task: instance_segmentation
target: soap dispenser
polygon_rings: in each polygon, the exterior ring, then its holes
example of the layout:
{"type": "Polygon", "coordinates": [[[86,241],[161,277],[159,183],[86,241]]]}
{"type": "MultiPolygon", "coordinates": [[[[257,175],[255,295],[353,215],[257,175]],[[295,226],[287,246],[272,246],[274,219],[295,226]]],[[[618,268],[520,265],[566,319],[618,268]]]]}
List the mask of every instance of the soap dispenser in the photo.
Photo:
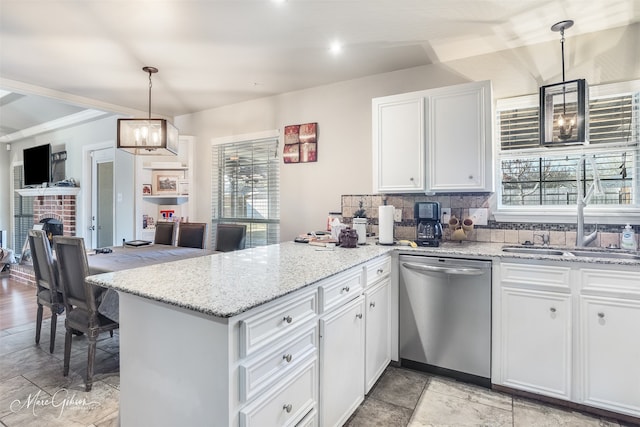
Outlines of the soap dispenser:
{"type": "Polygon", "coordinates": [[[632,227],[628,223],[624,228],[624,229],[621,235],[621,248],[624,249],[636,250],[637,248],[635,233],[632,227]]]}

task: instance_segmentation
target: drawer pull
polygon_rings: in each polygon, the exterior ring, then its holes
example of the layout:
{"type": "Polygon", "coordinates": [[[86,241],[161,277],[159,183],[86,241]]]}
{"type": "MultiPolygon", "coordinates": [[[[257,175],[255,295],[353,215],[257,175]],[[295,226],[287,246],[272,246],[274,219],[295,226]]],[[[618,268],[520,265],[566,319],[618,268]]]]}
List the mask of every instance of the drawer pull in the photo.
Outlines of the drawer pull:
{"type": "Polygon", "coordinates": [[[358,313],[357,315],[356,313],[356,318],[361,319],[362,319],[363,316],[362,313],[358,313]]]}
{"type": "Polygon", "coordinates": [[[553,314],[554,313],[557,311],[555,307],[551,307],[550,310],[553,314]]]}
{"type": "Polygon", "coordinates": [[[377,274],[379,275],[384,273],[384,269],[381,268],[377,270],[377,274]]]}
{"type": "Polygon", "coordinates": [[[597,314],[600,319],[601,317],[601,319],[605,317],[605,314],[602,312],[598,312],[598,314],[597,314]]]}
{"type": "Polygon", "coordinates": [[[342,288],[342,291],[347,292],[349,292],[350,289],[349,286],[346,286],[342,288]]]}
{"type": "Polygon", "coordinates": [[[283,322],[285,322],[289,324],[292,322],[292,317],[290,316],[287,316],[283,317],[283,322]]]}
{"type": "Polygon", "coordinates": [[[287,412],[288,413],[290,413],[292,409],[292,404],[287,404],[283,405],[283,410],[287,412]]]}
{"type": "Polygon", "coordinates": [[[290,354],[287,354],[283,355],[283,360],[284,360],[289,363],[292,359],[292,355],[290,354]]]}
{"type": "Polygon", "coordinates": [[[370,302],[370,306],[371,308],[375,308],[375,302],[370,302]]]}

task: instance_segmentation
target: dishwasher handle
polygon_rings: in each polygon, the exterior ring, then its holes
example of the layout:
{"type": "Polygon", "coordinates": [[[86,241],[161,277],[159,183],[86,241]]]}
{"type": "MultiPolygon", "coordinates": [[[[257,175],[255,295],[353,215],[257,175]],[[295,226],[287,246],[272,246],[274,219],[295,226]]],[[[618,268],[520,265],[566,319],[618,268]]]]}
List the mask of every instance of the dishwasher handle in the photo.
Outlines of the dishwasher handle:
{"type": "Polygon", "coordinates": [[[401,265],[408,269],[423,273],[437,272],[446,274],[455,275],[467,275],[471,276],[476,275],[480,275],[484,274],[483,269],[470,267],[451,267],[437,266],[422,264],[418,264],[405,262],[401,265]]]}

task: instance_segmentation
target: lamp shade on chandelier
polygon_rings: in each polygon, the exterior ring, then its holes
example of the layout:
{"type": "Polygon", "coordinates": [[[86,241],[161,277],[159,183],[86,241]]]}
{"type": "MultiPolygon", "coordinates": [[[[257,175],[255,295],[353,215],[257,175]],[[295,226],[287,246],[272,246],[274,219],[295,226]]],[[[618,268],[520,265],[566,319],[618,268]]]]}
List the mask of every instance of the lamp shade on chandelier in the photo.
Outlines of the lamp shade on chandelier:
{"type": "Polygon", "coordinates": [[[542,145],[573,144],[586,144],[588,135],[587,129],[588,121],[588,86],[585,79],[566,81],[565,76],[564,49],[564,30],[573,26],[573,21],[567,20],[556,23],[550,29],[561,33],[562,69],[562,82],[540,87],[540,139],[542,145]]]}
{"type": "Polygon", "coordinates": [[[133,154],[142,155],[177,155],[179,135],[178,130],[171,123],[164,119],[151,118],[151,92],[152,84],[151,75],[158,72],[158,68],[145,66],[142,70],[149,74],[149,114],[148,118],[118,119],[117,126],[117,147],[133,154]]]}

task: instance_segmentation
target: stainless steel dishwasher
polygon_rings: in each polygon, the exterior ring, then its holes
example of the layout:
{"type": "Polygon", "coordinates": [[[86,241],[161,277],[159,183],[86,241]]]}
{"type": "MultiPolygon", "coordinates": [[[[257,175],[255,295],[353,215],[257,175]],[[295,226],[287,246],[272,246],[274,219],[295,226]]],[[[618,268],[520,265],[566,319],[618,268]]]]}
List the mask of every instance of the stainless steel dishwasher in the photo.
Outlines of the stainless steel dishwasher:
{"type": "Polygon", "coordinates": [[[463,380],[490,387],[491,341],[491,261],[485,261],[411,255],[400,255],[400,284],[399,355],[402,366],[454,377],[463,380]]]}

